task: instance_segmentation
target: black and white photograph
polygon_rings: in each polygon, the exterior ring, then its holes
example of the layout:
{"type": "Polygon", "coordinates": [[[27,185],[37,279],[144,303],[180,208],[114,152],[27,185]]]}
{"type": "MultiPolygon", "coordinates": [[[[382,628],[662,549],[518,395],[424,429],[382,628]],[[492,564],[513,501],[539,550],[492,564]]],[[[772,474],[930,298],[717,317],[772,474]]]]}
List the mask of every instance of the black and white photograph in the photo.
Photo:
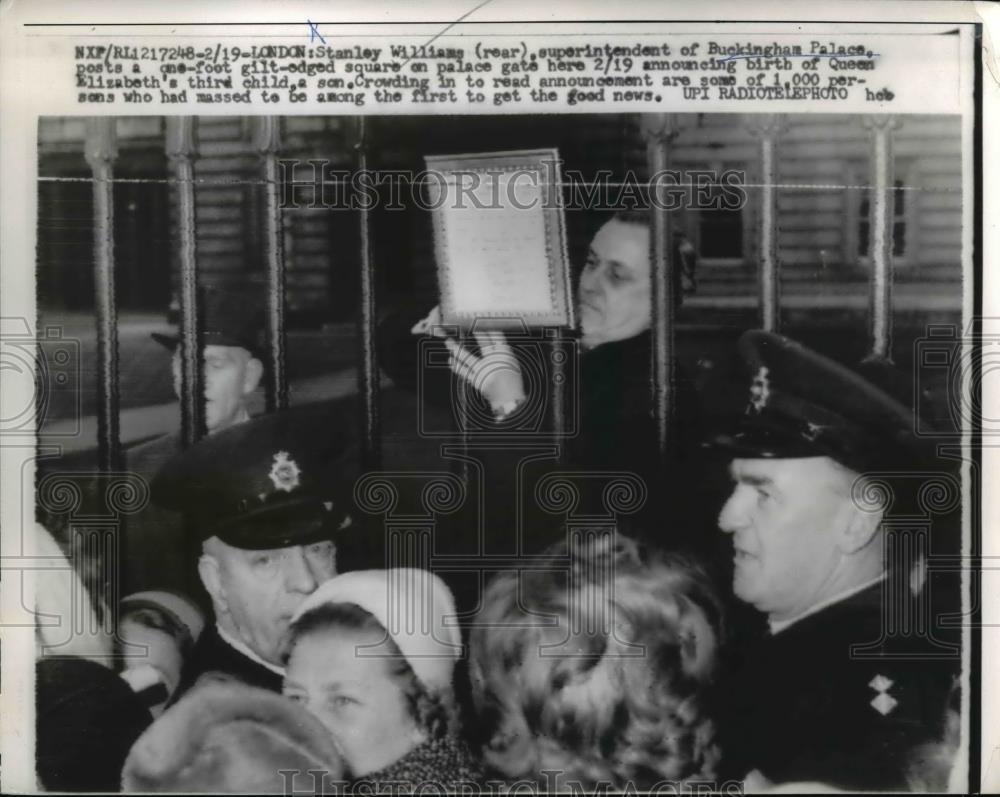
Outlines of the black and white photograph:
{"type": "Polygon", "coordinates": [[[987,792],[992,762],[979,745],[997,719],[985,710],[990,526],[983,511],[990,416],[984,400],[983,138],[977,25],[932,31],[963,58],[920,103],[915,50],[831,23],[828,36],[762,31],[661,40],[608,27],[603,49],[545,27],[492,39],[450,27],[414,46],[360,37],[312,16],[296,31],[254,43],[240,30],[213,51],[207,30],[145,47],[60,26],[24,30],[70,36],[78,105],[32,119],[34,161],[17,166],[30,183],[30,226],[4,225],[34,241],[29,313],[3,312],[3,368],[29,386],[4,400],[5,493],[22,496],[5,513],[5,639],[33,674],[18,698],[33,791],[221,793],[638,793],[987,792]],[[21,517],[14,554],[9,516],[21,517]]]}

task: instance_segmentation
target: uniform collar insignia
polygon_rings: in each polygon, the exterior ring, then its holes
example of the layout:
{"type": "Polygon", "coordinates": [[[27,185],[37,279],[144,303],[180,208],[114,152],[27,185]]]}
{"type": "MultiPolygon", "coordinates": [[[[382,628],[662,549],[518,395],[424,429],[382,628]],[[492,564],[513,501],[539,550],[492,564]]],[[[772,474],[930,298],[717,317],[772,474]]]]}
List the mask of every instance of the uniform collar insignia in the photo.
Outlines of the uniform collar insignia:
{"type": "Polygon", "coordinates": [[[879,693],[870,701],[870,705],[877,711],[884,716],[888,715],[898,704],[898,701],[887,692],[894,684],[893,680],[881,674],[876,674],[869,683],[869,687],[879,693]]]}

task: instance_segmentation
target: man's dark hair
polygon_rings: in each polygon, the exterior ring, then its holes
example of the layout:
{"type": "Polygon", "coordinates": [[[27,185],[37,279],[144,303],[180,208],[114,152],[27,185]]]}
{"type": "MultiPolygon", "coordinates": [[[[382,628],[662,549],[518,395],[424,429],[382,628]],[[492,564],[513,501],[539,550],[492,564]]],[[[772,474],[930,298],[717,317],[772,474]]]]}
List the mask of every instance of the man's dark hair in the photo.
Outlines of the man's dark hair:
{"type": "Polygon", "coordinates": [[[634,209],[620,210],[615,212],[612,219],[623,223],[641,225],[647,227],[651,227],[651,218],[649,209],[641,208],[634,209]]]}

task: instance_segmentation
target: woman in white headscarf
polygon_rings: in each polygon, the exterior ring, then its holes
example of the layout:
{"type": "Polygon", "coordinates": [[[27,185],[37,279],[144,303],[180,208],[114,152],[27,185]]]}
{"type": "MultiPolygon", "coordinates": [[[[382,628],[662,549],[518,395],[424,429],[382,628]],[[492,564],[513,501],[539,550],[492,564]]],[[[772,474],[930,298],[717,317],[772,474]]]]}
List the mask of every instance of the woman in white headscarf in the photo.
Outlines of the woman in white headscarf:
{"type": "Polygon", "coordinates": [[[324,583],[301,605],[292,621],[291,638],[283,693],[304,706],[329,730],[358,789],[360,785],[396,784],[410,791],[429,783],[439,791],[452,791],[481,781],[480,767],[458,736],[453,687],[454,666],[462,648],[452,593],[440,578],[422,569],[398,569],[345,572],[324,583]]]}

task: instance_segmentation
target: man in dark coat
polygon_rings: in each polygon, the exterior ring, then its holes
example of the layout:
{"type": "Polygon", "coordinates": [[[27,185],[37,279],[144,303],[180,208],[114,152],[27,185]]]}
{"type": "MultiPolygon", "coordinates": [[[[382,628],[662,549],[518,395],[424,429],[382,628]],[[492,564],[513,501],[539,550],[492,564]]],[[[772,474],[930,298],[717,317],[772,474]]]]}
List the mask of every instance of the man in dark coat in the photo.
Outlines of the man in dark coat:
{"type": "Polygon", "coordinates": [[[283,676],[282,662],[290,619],[301,602],[336,571],[336,539],[349,534],[353,525],[350,494],[343,486],[354,482],[345,473],[353,459],[345,452],[347,433],[336,414],[337,405],[325,404],[297,408],[257,418],[208,437],[166,464],[153,483],[153,497],[161,507],[184,513],[201,546],[197,574],[211,600],[215,622],[203,631],[183,670],[175,701],[205,672],[220,671],[254,686],[280,692],[283,676]]]}
{"type": "Polygon", "coordinates": [[[731,774],[753,784],[810,782],[850,789],[878,790],[907,788],[915,749],[942,738],[949,689],[957,667],[957,648],[936,637],[918,584],[911,581],[913,557],[904,562],[897,552],[912,551],[912,521],[901,532],[889,521],[895,514],[907,517],[902,490],[885,488],[902,474],[916,474],[921,483],[947,475],[927,468],[932,460],[915,434],[913,411],[856,373],[776,334],[755,331],[744,334],[739,346],[752,374],[749,405],[736,430],[715,441],[734,455],[730,470],[735,486],[718,519],[721,531],[732,535],[734,550],[733,589],[737,597],[766,615],[770,632],[734,663],[735,673],[723,699],[727,715],[720,724],[731,774]],[[901,618],[908,618],[910,633],[901,633],[901,618]]]}
{"type": "MultiPolygon", "coordinates": [[[[693,458],[701,455],[700,414],[695,386],[678,367],[673,383],[680,422],[674,448],[663,465],[674,477],[662,478],[650,386],[651,334],[650,226],[648,212],[623,212],[607,220],[593,236],[577,290],[578,330],[569,331],[560,355],[564,355],[562,373],[556,376],[551,338],[535,330],[512,336],[490,329],[469,335],[463,344],[453,336],[457,330],[443,325],[438,309],[414,325],[418,315],[408,313],[386,319],[380,327],[380,363],[398,385],[419,391],[419,401],[452,408],[458,429],[462,412],[471,419],[473,443],[480,429],[504,442],[479,456],[490,459],[490,474],[510,475],[505,487],[510,496],[524,489],[526,506],[534,503],[532,484],[552,469],[567,472],[581,484],[576,514],[606,514],[602,486],[592,487],[589,474],[633,473],[645,481],[645,507],[633,520],[635,534],[644,529],[659,542],[674,547],[700,545],[687,503],[691,493],[682,477],[693,471],[693,458]],[[564,379],[568,435],[558,438],[545,436],[546,423],[535,423],[549,411],[553,380],[564,379]],[[556,451],[546,463],[521,466],[541,458],[528,444],[551,443],[556,451]],[[674,522],[665,536],[662,519],[668,508],[674,522]]],[[[532,546],[540,550],[552,541],[540,530],[552,517],[541,511],[531,520],[532,546]]],[[[682,289],[675,261],[675,303],[681,304],[682,289]]]]}
{"type": "MultiPolygon", "coordinates": [[[[208,435],[249,420],[248,401],[259,385],[263,374],[260,346],[261,312],[258,304],[242,291],[206,290],[202,300],[205,422],[208,435]]],[[[142,511],[128,518],[125,529],[127,560],[124,564],[125,594],[140,591],[169,589],[194,598],[198,596],[188,553],[180,543],[184,536],[180,516],[149,503],[142,511]]],[[[181,437],[179,432],[164,435],[125,450],[126,469],[141,476],[150,484],[165,464],[183,449],[181,437]]],[[[181,395],[180,337],[153,332],[152,337],[171,352],[175,394],[181,395]]]]}

